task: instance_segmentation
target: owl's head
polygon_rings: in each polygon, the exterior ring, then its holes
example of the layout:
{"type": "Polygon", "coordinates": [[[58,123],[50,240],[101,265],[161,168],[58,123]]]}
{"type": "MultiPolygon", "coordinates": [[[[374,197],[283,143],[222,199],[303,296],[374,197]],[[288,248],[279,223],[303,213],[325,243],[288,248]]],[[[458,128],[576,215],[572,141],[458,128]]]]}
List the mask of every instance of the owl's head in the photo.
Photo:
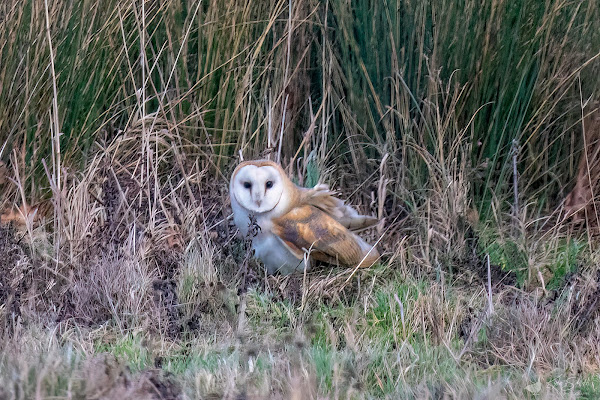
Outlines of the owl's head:
{"type": "Polygon", "coordinates": [[[262,161],[249,161],[241,163],[233,173],[230,184],[230,196],[234,197],[238,204],[247,210],[258,214],[268,212],[272,210],[279,204],[288,180],[280,166],[273,162],[260,160],[262,161]]]}

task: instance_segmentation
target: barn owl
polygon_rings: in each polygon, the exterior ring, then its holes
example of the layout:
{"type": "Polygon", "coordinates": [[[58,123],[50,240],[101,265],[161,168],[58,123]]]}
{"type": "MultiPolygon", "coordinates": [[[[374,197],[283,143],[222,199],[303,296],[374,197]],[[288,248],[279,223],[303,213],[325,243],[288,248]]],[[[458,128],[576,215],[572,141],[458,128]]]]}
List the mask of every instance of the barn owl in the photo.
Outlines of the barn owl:
{"type": "Polygon", "coordinates": [[[243,237],[248,234],[252,215],[260,229],[252,239],[252,246],[255,252],[255,256],[263,262],[269,274],[277,272],[284,274],[310,269],[310,259],[352,267],[369,267],[379,258],[379,252],[352,231],[372,226],[378,222],[376,218],[362,215],[339,199],[324,185],[318,185],[313,188],[303,188],[296,185],[289,179],[279,164],[266,160],[244,161],[235,169],[231,177],[229,190],[235,223],[243,237]]]}

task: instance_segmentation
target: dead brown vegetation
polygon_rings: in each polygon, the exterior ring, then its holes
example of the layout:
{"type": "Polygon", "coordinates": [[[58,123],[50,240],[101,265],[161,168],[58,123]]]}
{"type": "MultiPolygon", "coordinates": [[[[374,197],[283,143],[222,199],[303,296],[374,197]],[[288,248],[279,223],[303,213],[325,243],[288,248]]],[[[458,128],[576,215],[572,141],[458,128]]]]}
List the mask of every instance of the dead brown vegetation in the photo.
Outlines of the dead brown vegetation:
{"type": "Polygon", "coordinates": [[[589,227],[597,230],[600,226],[599,212],[597,206],[600,193],[600,109],[597,102],[582,110],[585,114],[582,119],[583,147],[579,160],[575,185],[566,197],[564,205],[565,209],[565,218],[570,218],[576,224],[584,223],[589,227]]]}

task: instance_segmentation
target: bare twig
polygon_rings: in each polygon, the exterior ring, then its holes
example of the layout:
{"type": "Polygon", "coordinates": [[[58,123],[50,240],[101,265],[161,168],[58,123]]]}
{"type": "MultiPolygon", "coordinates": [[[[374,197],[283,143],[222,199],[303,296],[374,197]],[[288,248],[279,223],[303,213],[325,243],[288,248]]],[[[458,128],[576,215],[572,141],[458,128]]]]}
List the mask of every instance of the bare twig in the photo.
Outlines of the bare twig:
{"type": "MultiPolygon", "coordinates": [[[[514,139],[512,143],[512,156],[513,178],[513,197],[514,195],[513,204],[513,212],[515,228],[518,229],[519,207],[518,179],[517,163],[518,153],[519,152],[518,145],[518,140],[514,139]]],[[[489,257],[488,262],[489,264],[489,257]]]]}
{"type": "Polygon", "coordinates": [[[494,308],[492,298],[491,274],[490,258],[488,253],[487,255],[487,282],[488,304],[488,318],[494,312],[494,308]]]}

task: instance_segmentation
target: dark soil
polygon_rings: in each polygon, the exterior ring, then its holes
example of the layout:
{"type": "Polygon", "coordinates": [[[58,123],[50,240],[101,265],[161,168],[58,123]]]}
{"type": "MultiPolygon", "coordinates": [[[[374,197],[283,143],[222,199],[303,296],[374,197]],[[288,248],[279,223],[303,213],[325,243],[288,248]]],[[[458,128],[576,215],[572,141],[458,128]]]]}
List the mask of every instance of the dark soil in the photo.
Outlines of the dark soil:
{"type": "Polygon", "coordinates": [[[28,286],[26,278],[31,264],[29,258],[20,244],[13,226],[9,225],[0,225],[0,304],[5,306],[3,314],[0,314],[2,328],[0,332],[0,338],[6,334],[12,336],[15,326],[21,318],[21,302],[28,286]]]}

